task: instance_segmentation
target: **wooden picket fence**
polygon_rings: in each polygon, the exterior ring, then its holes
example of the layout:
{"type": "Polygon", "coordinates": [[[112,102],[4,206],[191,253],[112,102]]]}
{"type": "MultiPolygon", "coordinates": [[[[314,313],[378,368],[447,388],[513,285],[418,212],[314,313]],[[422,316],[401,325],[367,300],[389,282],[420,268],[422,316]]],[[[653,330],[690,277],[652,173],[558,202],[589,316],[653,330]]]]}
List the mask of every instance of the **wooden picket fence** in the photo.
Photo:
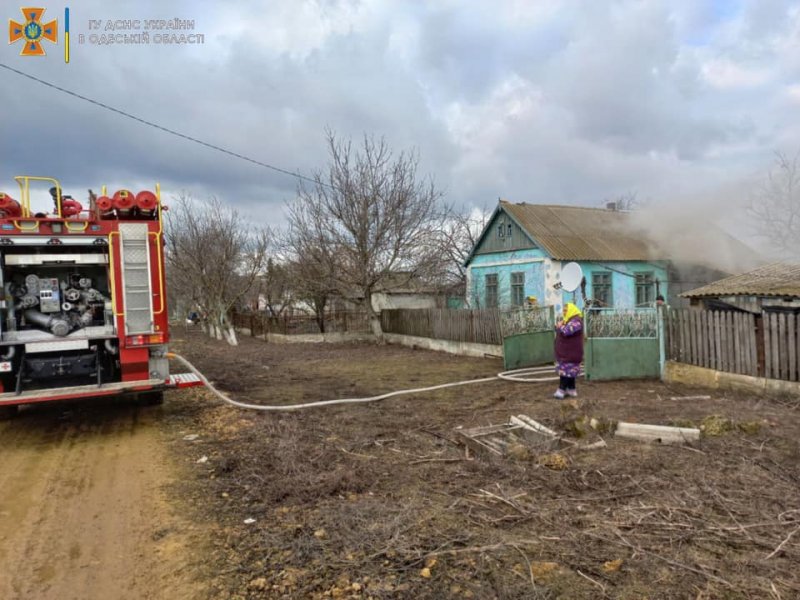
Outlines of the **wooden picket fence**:
{"type": "Polygon", "coordinates": [[[800,318],[793,314],[777,313],[765,313],[763,317],[765,368],[765,376],[769,378],[793,381],[797,381],[800,377],[800,366],[798,362],[800,355],[800,336],[797,329],[800,324],[800,318]]]}
{"type": "Polygon", "coordinates": [[[404,309],[382,310],[381,315],[382,330],[386,333],[390,333],[454,341],[499,345],[502,341],[499,309],[436,309],[404,309]]]}
{"type": "Polygon", "coordinates": [[[780,313],[763,313],[759,315],[742,312],[683,309],[670,309],[666,320],[667,352],[671,360],[725,372],[792,381],[800,380],[800,336],[798,332],[800,321],[795,315],[780,313]]]}

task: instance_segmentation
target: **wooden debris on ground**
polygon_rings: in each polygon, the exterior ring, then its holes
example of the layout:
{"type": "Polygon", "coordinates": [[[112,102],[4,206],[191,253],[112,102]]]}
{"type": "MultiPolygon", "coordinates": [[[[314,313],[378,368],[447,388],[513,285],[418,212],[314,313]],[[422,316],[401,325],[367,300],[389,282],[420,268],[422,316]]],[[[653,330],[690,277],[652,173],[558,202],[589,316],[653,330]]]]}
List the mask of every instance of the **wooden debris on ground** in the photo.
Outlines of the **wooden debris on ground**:
{"type": "Polygon", "coordinates": [[[457,430],[458,435],[461,441],[475,452],[497,456],[510,456],[514,458],[521,458],[525,453],[521,450],[526,449],[530,452],[545,452],[555,449],[559,443],[559,437],[557,433],[525,415],[511,416],[509,423],[457,430]]]}
{"type": "Polygon", "coordinates": [[[663,444],[683,444],[688,442],[699,441],[700,437],[700,430],[695,428],[689,428],[641,424],[637,423],[618,422],[615,434],[616,437],[631,439],[647,442],[655,442],[663,444]]]}

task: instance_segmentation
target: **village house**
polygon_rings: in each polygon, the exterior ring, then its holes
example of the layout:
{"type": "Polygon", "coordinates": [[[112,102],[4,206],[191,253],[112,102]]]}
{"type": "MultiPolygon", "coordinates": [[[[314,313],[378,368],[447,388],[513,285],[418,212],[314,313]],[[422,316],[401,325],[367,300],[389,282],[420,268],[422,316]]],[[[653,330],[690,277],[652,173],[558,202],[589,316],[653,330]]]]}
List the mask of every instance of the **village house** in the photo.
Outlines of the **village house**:
{"type": "Polygon", "coordinates": [[[630,308],[654,306],[660,297],[674,305],[685,303],[677,294],[698,284],[712,281],[731,273],[705,266],[703,258],[723,243],[742,255],[753,254],[750,250],[714,227],[709,226],[705,249],[691,249],[696,258],[677,257],[678,251],[661,250],[642,228],[635,224],[629,212],[616,210],[613,204],[605,209],[570,206],[515,203],[501,200],[465,262],[467,272],[466,301],[472,308],[524,306],[530,299],[540,305],[554,305],[558,311],[566,300],[584,306],[583,295],[598,307],[630,308]],[[562,267],[569,262],[577,262],[584,272],[585,284],[583,292],[569,293],[557,289],[562,267]],[[692,282],[687,288],[687,277],[692,282]]]}

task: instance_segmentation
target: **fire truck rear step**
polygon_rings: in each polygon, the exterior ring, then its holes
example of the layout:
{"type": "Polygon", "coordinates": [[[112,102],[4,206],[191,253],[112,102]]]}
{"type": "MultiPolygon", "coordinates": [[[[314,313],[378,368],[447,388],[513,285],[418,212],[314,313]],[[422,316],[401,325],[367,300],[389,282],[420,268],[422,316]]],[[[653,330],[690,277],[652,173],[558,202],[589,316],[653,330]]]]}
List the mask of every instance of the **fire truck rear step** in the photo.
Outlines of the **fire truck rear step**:
{"type": "Polygon", "coordinates": [[[179,374],[174,374],[170,375],[169,382],[169,387],[183,388],[201,386],[205,385],[203,383],[197,375],[193,373],[181,373],[179,374]]]}
{"type": "Polygon", "coordinates": [[[154,389],[164,388],[166,385],[164,379],[149,379],[135,381],[106,383],[99,386],[97,384],[23,391],[18,394],[11,392],[0,394],[0,406],[7,403],[14,404],[21,404],[49,400],[87,397],[141,391],[148,391],[154,389]]]}

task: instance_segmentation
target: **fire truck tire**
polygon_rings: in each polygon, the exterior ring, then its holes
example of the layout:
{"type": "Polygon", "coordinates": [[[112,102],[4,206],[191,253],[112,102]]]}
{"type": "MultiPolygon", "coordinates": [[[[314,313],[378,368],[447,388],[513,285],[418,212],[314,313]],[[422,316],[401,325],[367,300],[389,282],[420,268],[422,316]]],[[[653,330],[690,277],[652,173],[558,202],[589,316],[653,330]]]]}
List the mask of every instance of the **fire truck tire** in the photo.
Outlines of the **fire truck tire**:
{"type": "Polygon", "coordinates": [[[157,391],[155,392],[145,392],[139,394],[139,400],[143,405],[148,406],[154,406],[163,404],[164,400],[164,395],[163,391],[157,391]]]}
{"type": "Polygon", "coordinates": [[[18,405],[13,405],[11,406],[4,406],[0,407],[0,421],[12,419],[17,414],[18,410],[18,405]]]}

